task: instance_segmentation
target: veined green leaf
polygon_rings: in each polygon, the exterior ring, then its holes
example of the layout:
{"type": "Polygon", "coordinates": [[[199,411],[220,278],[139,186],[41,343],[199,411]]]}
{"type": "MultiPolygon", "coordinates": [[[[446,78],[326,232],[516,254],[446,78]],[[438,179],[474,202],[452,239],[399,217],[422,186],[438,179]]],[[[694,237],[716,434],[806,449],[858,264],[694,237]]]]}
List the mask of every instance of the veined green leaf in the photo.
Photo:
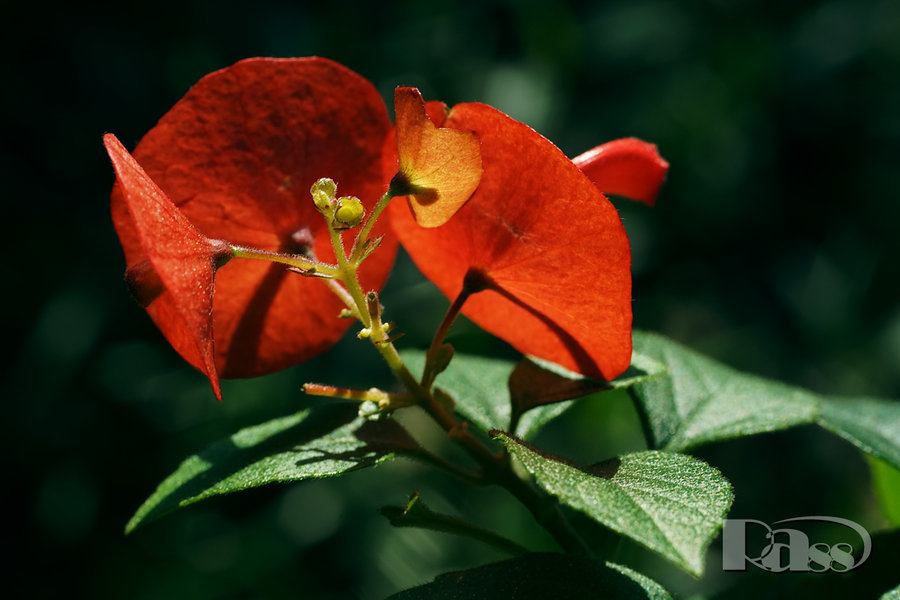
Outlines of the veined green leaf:
{"type": "Polygon", "coordinates": [[[417,445],[401,426],[390,420],[374,422],[358,418],[356,405],[333,405],[304,411],[241,430],[230,437],[185,460],[173,474],[163,481],[154,493],[138,510],[126,526],[126,533],[176,509],[210,497],[274,483],[335,476],[349,471],[377,464],[397,454],[414,450],[417,445]]]}
{"type": "Polygon", "coordinates": [[[442,574],[432,582],[393,595],[387,600],[481,600],[488,598],[515,600],[580,600],[584,598],[602,598],[606,600],[671,600],[671,596],[658,584],[645,576],[625,567],[612,563],[602,563],[586,557],[549,553],[531,553],[522,556],[467,570],[442,574]]]}
{"type": "Polygon", "coordinates": [[[634,332],[635,352],[648,357],[664,365],[667,371],[665,375],[637,383],[631,389],[646,423],[649,436],[648,442],[652,447],[667,450],[682,450],[710,442],[783,429],[796,425],[815,422],[819,408],[819,398],[811,392],[737,371],[692,351],[660,335],[641,332],[634,332]]]}
{"type": "Polygon", "coordinates": [[[554,457],[545,456],[530,446],[501,432],[495,432],[495,436],[517,457],[545,491],[558,497],[561,502],[583,512],[604,525],[652,549],[695,576],[702,575],[704,551],[720,529],[733,499],[731,485],[717,470],[696,458],[671,452],[649,451],[630,454],[592,467],[580,468],[554,457]]]}

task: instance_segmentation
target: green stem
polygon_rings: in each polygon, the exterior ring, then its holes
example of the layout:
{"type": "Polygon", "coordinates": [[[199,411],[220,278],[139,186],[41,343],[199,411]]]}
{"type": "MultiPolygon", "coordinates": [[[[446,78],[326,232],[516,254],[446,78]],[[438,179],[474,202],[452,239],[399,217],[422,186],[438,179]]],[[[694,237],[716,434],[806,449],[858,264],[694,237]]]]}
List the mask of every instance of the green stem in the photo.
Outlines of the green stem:
{"type": "MultiPolygon", "coordinates": [[[[574,554],[587,554],[589,550],[563,516],[556,501],[539,491],[528,482],[521,479],[514,473],[505,455],[493,453],[467,430],[467,423],[456,421],[437,401],[429,390],[434,377],[423,378],[422,383],[409,371],[389,337],[382,319],[382,309],[376,292],[364,293],[358,278],[357,269],[372,227],[389,202],[396,195],[393,185],[378,202],[357,236],[350,258],[346,253],[341,235],[329,222],[328,227],[338,266],[331,269],[334,277],[343,283],[355,307],[359,319],[367,329],[370,340],[394,373],[419,405],[442,427],[449,437],[462,447],[482,468],[483,476],[475,478],[460,468],[452,466],[442,459],[436,465],[464,479],[476,479],[479,483],[490,482],[502,486],[527,507],[540,525],[550,533],[564,551],[574,554]]],[[[431,354],[439,348],[469,295],[486,288],[488,281],[481,272],[467,273],[461,293],[451,305],[433,340],[431,354]]]]}
{"type": "Polygon", "coordinates": [[[430,346],[426,354],[426,361],[422,377],[422,386],[425,390],[429,390],[440,371],[434,363],[439,351],[445,340],[452,326],[459,315],[463,305],[470,295],[474,292],[464,285],[462,289],[448,309],[434,336],[430,346]]]}
{"type": "Polygon", "coordinates": [[[231,246],[234,258],[239,258],[265,260],[290,266],[305,272],[311,275],[315,274],[330,277],[334,277],[339,275],[339,271],[338,267],[317,261],[302,255],[291,255],[256,249],[237,246],[231,246]]]}
{"type": "Polygon", "coordinates": [[[365,390],[338,387],[329,385],[313,383],[305,383],[302,389],[305,394],[315,396],[346,399],[362,403],[367,402],[380,403],[386,401],[392,408],[413,405],[411,394],[402,394],[385,392],[376,388],[365,390]]]}
{"type": "Polygon", "coordinates": [[[520,501],[532,514],[536,520],[556,541],[565,552],[572,554],[590,554],[589,548],[573,529],[562,513],[556,500],[538,491],[528,482],[521,479],[513,472],[504,456],[491,453],[485,446],[467,431],[463,424],[457,423],[429,394],[428,401],[423,407],[430,416],[447,432],[448,436],[462,446],[483,468],[485,477],[490,481],[504,488],[520,501]]]}
{"type": "Polygon", "coordinates": [[[366,305],[365,295],[362,290],[357,273],[357,265],[350,261],[346,254],[341,233],[329,223],[328,228],[331,241],[338,263],[337,277],[345,286],[356,308],[357,316],[366,328],[372,329],[372,323],[366,305]]]}
{"type": "Polygon", "coordinates": [[[393,189],[390,186],[386,193],[381,197],[361,228],[355,240],[352,250],[350,260],[354,263],[358,262],[372,229],[375,223],[388,204],[391,199],[396,196],[393,189]]]}
{"type": "Polygon", "coordinates": [[[435,512],[423,504],[416,492],[410,500],[405,508],[393,507],[383,507],[380,512],[390,520],[391,524],[397,527],[413,527],[427,529],[467,537],[481,542],[515,556],[527,553],[528,549],[494,532],[460,519],[435,512]]]}
{"type": "Polygon", "coordinates": [[[339,282],[334,279],[327,279],[323,282],[342,300],[343,300],[348,310],[355,316],[357,316],[357,310],[353,298],[346,289],[339,282]]]}
{"type": "MultiPolygon", "coordinates": [[[[372,341],[391,369],[430,417],[440,425],[451,439],[463,448],[483,469],[485,479],[503,487],[525,505],[540,525],[551,534],[563,550],[572,554],[590,554],[589,549],[572,528],[560,510],[556,501],[540,492],[513,472],[505,455],[493,453],[467,430],[467,424],[458,422],[441,406],[433,396],[412,374],[404,364],[393,344],[386,337],[377,304],[377,295],[376,302],[366,302],[365,306],[369,316],[372,341]]],[[[460,306],[465,299],[459,301],[460,306]]]]}

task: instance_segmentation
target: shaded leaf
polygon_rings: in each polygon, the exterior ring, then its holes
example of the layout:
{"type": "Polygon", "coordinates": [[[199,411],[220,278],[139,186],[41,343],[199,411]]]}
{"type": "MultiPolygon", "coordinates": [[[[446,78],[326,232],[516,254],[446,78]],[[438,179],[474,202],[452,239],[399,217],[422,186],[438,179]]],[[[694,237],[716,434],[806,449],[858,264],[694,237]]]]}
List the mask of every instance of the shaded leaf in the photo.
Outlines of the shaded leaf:
{"type": "Polygon", "coordinates": [[[737,371],[688,349],[662,336],[643,332],[634,332],[635,352],[665,365],[667,373],[639,383],[630,389],[645,422],[651,447],[669,450],[682,450],[709,442],[782,429],[815,421],[819,407],[819,398],[808,391],[737,371]]]}
{"type": "Polygon", "coordinates": [[[399,507],[387,506],[380,509],[380,513],[387,518],[394,527],[414,527],[463,536],[485,543],[511,555],[520,555],[529,552],[526,548],[496,533],[455,517],[434,512],[421,500],[419,493],[415,492],[410,498],[405,507],[399,507]]]}
{"type": "MultiPolygon", "coordinates": [[[[586,394],[599,391],[625,389],[651,379],[665,373],[665,366],[646,356],[634,352],[632,356],[632,364],[622,375],[610,382],[600,382],[583,376],[546,361],[531,357],[520,364],[532,364],[545,373],[539,377],[544,380],[549,393],[544,396],[538,388],[530,391],[531,403],[541,404],[535,408],[526,410],[521,415],[514,413],[518,418],[515,422],[514,432],[526,440],[532,438],[545,425],[570,408],[575,401],[559,401],[566,390],[574,391],[580,388],[586,394]]],[[[515,393],[511,392],[515,403],[515,393]]],[[[510,384],[512,389],[512,378],[510,384]]]]}
{"type": "MultiPolygon", "coordinates": [[[[532,437],[547,423],[567,410],[573,404],[565,400],[608,389],[623,389],[656,376],[666,370],[664,366],[648,357],[635,354],[630,368],[613,382],[603,382],[585,377],[554,364],[532,357],[516,362],[509,360],[457,353],[446,369],[437,378],[436,385],[454,398],[457,412],[467,420],[485,431],[514,429],[515,434],[527,439],[532,437]]],[[[401,356],[412,372],[421,374],[426,360],[425,350],[408,349],[401,352],[401,356]]]]}
{"type": "MultiPolygon", "coordinates": [[[[514,361],[465,354],[457,352],[445,371],[438,375],[436,382],[437,387],[449,393],[455,401],[457,412],[471,423],[486,431],[496,428],[508,426],[511,416],[508,386],[509,377],[516,365],[514,361]]],[[[401,357],[413,373],[421,374],[425,364],[426,351],[410,349],[401,351],[401,357]]]]}
{"type": "Polygon", "coordinates": [[[584,513],[610,528],[645,545],[695,576],[702,575],[704,551],[720,529],[733,499],[731,485],[717,470],[696,458],[676,453],[652,451],[634,453],[587,468],[580,468],[558,458],[546,456],[518,440],[500,432],[494,432],[495,436],[516,456],[544,490],[558,497],[561,502],[584,513]]]}
{"type": "Polygon", "coordinates": [[[275,483],[327,477],[378,464],[400,453],[412,451],[418,447],[410,436],[395,422],[390,420],[374,422],[357,418],[357,405],[338,405],[306,410],[242,430],[184,461],[173,474],[163,481],[155,492],[138,510],[126,526],[126,532],[175,510],[206,498],[275,483]]]}
{"type": "Polygon", "coordinates": [[[572,376],[553,370],[550,363],[543,363],[548,366],[542,366],[526,358],[516,366],[509,378],[509,389],[514,415],[520,415],[535,407],[580,397],[602,390],[611,389],[612,386],[608,383],[595,380],[572,373],[572,376]]]}
{"type": "Polygon", "coordinates": [[[671,596],[656,582],[628,568],[611,563],[602,563],[586,557],[547,553],[531,553],[523,556],[467,570],[442,574],[432,582],[393,595],[387,600],[481,600],[485,598],[495,598],[507,600],[572,600],[586,598],[602,598],[606,600],[671,600],[671,596]]]}
{"type": "Polygon", "coordinates": [[[821,412],[818,420],[819,424],[826,429],[845,439],[862,450],[886,462],[895,468],[900,470],[900,402],[870,398],[823,398],[821,412]]]}

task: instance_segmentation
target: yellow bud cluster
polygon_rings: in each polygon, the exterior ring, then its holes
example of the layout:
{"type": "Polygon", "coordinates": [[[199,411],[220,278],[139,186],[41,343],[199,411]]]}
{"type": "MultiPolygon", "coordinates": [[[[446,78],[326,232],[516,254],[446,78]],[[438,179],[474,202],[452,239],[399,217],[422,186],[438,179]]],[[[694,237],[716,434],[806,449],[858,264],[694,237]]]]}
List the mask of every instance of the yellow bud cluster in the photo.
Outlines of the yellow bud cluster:
{"type": "Polygon", "coordinates": [[[311,186],[310,190],[315,206],[321,213],[327,217],[331,217],[334,209],[334,200],[337,188],[336,184],[333,180],[326,178],[321,178],[311,186]]]}
{"type": "Polygon", "coordinates": [[[329,178],[321,178],[312,185],[310,190],[315,206],[325,217],[330,225],[340,230],[356,227],[362,222],[365,212],[362,202],[356,196],[346,196],[336,199],[337,184],[329,178]]]}
{"type": "Polygon", "coordinates": [[[355,227],[361,223],[365,213],[364,208],[360,199],[354,196],[346,196],[338,199],[334,215],[334,219],[336,227],[343,229],[355,227]]]}

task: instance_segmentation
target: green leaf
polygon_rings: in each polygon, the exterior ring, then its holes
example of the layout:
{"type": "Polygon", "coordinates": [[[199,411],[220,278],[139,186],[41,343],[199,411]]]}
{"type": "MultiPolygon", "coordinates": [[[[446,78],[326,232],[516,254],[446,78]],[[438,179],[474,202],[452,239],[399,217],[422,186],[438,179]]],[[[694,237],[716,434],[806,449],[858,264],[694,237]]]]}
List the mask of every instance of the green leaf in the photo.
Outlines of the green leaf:
{"type": "Polygon", "coordinates": [[[872,456],[868,456],[867,461],[870,467],[875,493],[885,518],[893,527],[900,527],[900,470],[872,456]]]}
{"type": "Polygon", "coordinates": [[[404,508],[389,506],[381,508],[380,513],[387,518],[394,527],[413,527],[468,537],[487,544],[512,555],[519,555],[527,553],[527,549],[512,541],[491,531],[457,518],[435,512],[425,505],[416,491],[409,499],[404,508]]]}
{"type": "Polygon", "coordinates": [[[848,441],[863,451],[884,461],[900,470],[900,402],[868,398],[823,398],[819,424],[823,427],[848,441]]]}
{"type": "Polygon", "coordinates": [[[378,464],[400,453],[414,451],[418,446],[396,422],[390,420],[374,422],[357,418],[357,405],[332,405],[303,411],[242,430],[202,452],[185,460],[173,474],[163,481],[155,492],[138,510],[126,526],[127,533],[176,509],[210,497],[274,483],[327,477],[378,464]]]}
{"type": "Polygon", "coordinates": [[[744,374],[694,352],[660,335],[634,332],[635,352],[664,365],[667,373],[638,383],[630,389],[644,419],[650,447],[668,450],[682,450],[710,442],[783,429],[796,425],[814,422],[819,408],[819,397],[804,390],[755,376],[744,374]]]}
{"type": "Polygon", "coordinates": [[[543,455],[532,447],[506,434],[495,432],[495,436],[517,457],[545,491],[558,497],[561,502],[581,511],[610,528],[641,543],[697,577],[702,574],[704,552],[721,527],[733,499],[731,485],[717,470],[696,458],[676,453],[652,451],[634,453],[591,467],[581,468],[554,457],[543,455]]]}
{"type": "Polygon", "coordinates": [[[532,553],[515,558],[467,570],[442,574],[432,582],[393,595],[387,600],[482,600],[486,598],[509,600],[579,600],[597,597],[606,600],[671,600],[671,596],[658,584],[650,579],[625,567],[611,563],[602,563],[586,557],[547,553],[532,553]]]}

